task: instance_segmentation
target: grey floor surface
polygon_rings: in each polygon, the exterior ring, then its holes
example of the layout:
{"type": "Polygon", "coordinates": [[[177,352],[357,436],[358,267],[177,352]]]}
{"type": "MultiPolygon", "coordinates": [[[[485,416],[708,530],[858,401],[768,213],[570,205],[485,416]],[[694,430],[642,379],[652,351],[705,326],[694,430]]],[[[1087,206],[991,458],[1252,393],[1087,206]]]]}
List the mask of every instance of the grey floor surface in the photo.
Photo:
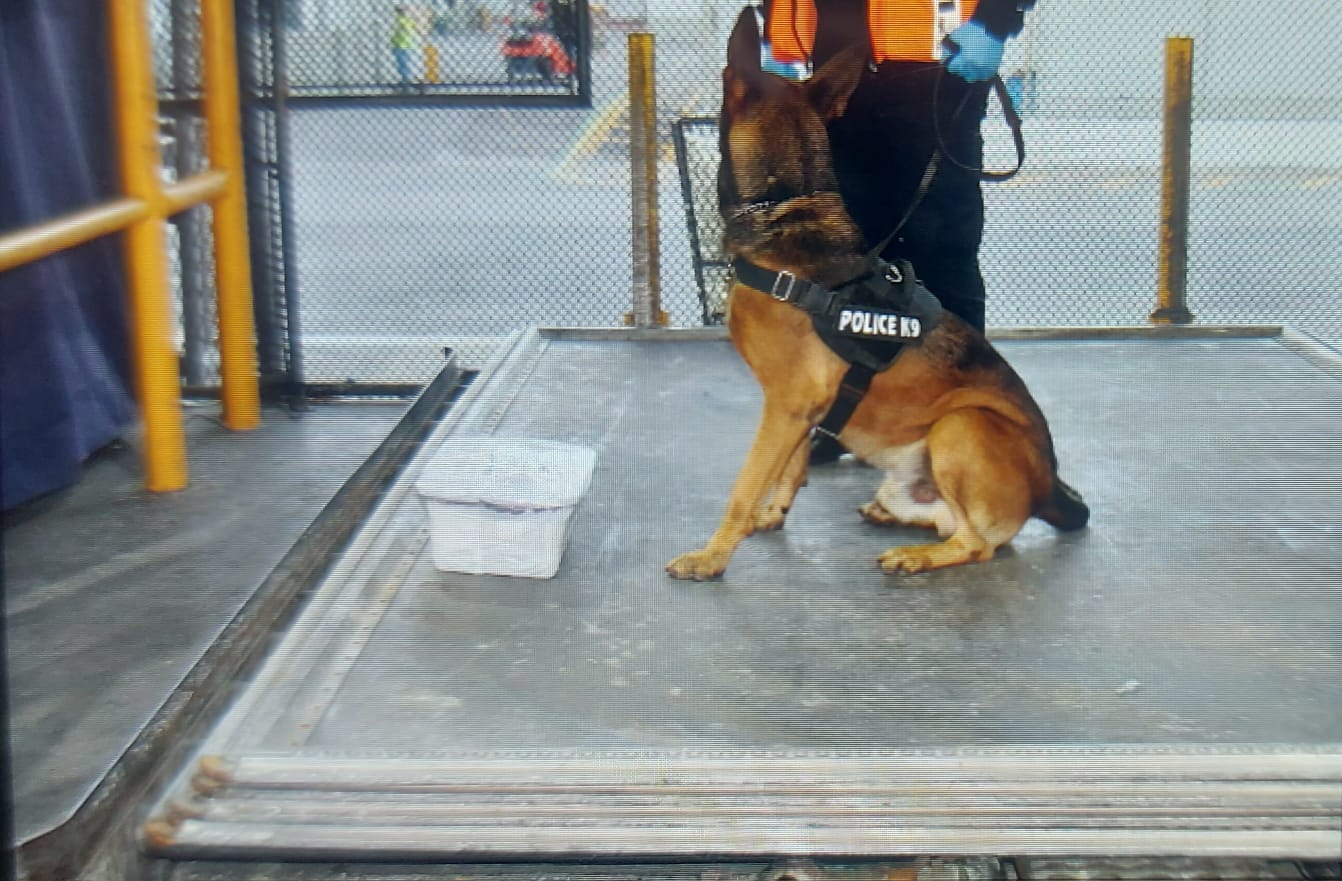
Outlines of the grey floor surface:
{"type": "Polygon", "coordinates": [[[216,404],[188,405],[189,488],[176,494],[154,495],[143,490],[138,449],[125,443],[95,455],[77,485],[5,514],[3,539],[16,835],[20,842],[59,825],[75,810],[339,487],[382,441],[403,413],[405,404],[317,405],[301,418],[279,409],[265,409],[260,430],[234,434],[219,425],[216,404]]]}
{"type": "MultiPolygon", "coordinates": [[[[1336,744],[1342,727],[1342,553],[1342,380],[1273,339],[1006,341],[1000,346],[1031,386],[1052,423],[1063,473],[1091,502],[1092,527],[1066,536],[1034,522],[990,564],[904,578],[882,575],[873,560],[887,546],[921,539],[915,530],[884,530],[861,523],[853,509],[868,499],[879,474],[850,464],[816,471],[782,532],[747,539],[722,582],[686,585],[664,576],[663,563],[709,535],[754,428],[760,394],[725,341],[624,345],[556,338],[491,407],[494,431],[581,442],[597,450],[597,475],[576,511],[563,566],[551,581],[439,574],[420,556],[390,599],[317,726],[302,737],[310,754],[636,749],[838,749],[1053,743],[1336,744]]],[[[157,498],[140,490],[136,453],[128,448],[99,457],[78,486],[5,517],[13,737],[20,840],[52,827],[72,811],[331,496],[395,425],[401,406],[323,406],[299,421],[274,411],[257,434],[229,435],[202,409],[191,416],[192,489],[157,498]]]]}
{"type": "Polygon", "coordinates": [[[576,749],[886,749],[1045,744],[1330,744],[1342,736],[1342,516],[1342,382],[1272,339],[1006,341],[1001,346],[1050,415],[1063,475],[1085,494],[1094,512],[1089,530],[1063,535],[1035,520],[992,562],[909,577],[883,575],[874,560],[886,546],[928,540],[921,531],[867,526],[855,513],[881,479],[875,470],[844,464],[814,471],[783,531],[746,539],[721,582],[674,582],[661,567],[710,534],[753,432],[760,394],[727,342],[611,343],[560,339],[516,369],[526,381],[480,402],[498,433],[579,442],[597,450],[596,477],[576,511],[563,565],[553,580],[437,573],[425,552],[391,552],[380,572],[395,595],[349,611],[352,663],[338,663],[310,687],[335,697],[320,715],[294,714],[301,738],[279,720],[258,750],[424,752],[576,749]]]}

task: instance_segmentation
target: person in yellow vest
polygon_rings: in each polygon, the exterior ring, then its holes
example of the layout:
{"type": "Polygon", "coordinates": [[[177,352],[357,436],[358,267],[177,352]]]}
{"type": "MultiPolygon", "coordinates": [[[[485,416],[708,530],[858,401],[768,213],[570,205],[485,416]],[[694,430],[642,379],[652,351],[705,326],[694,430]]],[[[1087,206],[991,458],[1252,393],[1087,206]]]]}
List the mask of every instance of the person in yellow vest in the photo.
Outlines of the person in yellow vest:
{"type": "Polygon", "coordinates": [[[416,74],[420,43],[419,27],[405,5],[396,5],[394,9],[394,19],[390,42],[400,86],[405,88],[411,85],[417,78],[416,74]]]}
{"type": "MultiPolygon", "coordinates": [[[[835,170],[846,205],[871,248],[895,233],[881,253],[886,260],[908,259],[921,281],[948,309],[981,331],[985,326],[985,288],[978,257],[984,226],[984,205],[977,171],[983,164],[983,142],[980,130],[991,82],[1000,65],[1006,40],[1020,32],[1031,0],[766,0],[764,38],[777,62],[805,62],[816,68],[854,42],[866,41],[872,58],[843,115],[829,123],[835,170]]],[[[843,448],[823,435],[811,450],[813,464],[837,459],[843,448]]]]}

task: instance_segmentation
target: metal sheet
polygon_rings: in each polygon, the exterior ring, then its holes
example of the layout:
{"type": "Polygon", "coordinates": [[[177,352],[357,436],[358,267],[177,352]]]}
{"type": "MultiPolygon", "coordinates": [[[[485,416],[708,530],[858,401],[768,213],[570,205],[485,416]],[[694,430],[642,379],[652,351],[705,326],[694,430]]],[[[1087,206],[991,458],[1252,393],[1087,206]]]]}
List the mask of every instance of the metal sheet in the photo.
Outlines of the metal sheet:
{"type": "Polygon", "coordinates": [[[231,716],[203,747],[205,800],[193,795],[187,768],[173,797],[198,816],[159,828],[161,848],[317,849],[339,816],[377,853],[683,853],[690,844],[710,852],[904,853],[963,849],[971,839],[905,799],[909,780],[998,828],[979,852],[1337,855],[1342,765],[1342,638],[1338,634],[1342,569],[1342,383],[1316,352],[1272,338],[1169,336],[1008,340],[999,343],[1050,416],[1064,476],[1086,494],[1094,512],[1089,530],[1064,536],[1033,522],[991,563],[911,577],[882,575],[874,559],[888,545],[919,540],[917,530],[879,530],[856,517],[881,475],[852,463],[815,470],[782,532],[747,539],[721,583],[688,585],[668,579],[661,566],[711,532],[754,429],[760,393],[725,340],[550,335],[522,335],[439,427],[231,716]],[[438,573],[428,561],[419,506],[408,490],[428,453],[456,433],[486,431],[585,443],[598,450],[597,475],[577,510],[560,574],[546,581],[438,573]],[[553,813],[524,786],[517,803],[475,816],[456,785],[433,790],[434,775],[505,793],[520,758],[562,798],[553,813]],[[807,794],[857,799],[876,814],[837,815],[823,835],[788,781],[811,780],[807,794]],[[626,818],[608,796],[652,767],[666,778],[651,806],[626,818]],[[247,809],[273,815],[272,789],[308,817],[261,845],[247,809]],[[683,778],[775,815],[744,832],[683,778]],[[607,819],[579,834],[569,821],[586,806],[607,819]],[[1110,829],[1077,831],[1079,817],[1098,806],[1110,829]],[[398,821],[389,827],[359,813],[372,803],[398,821]],[[203,801],[235,799],[213,822],[203,801]],[[683,839],[650,830],[681,818],[683,839]],[[762,793],[773,760],[784,784],[762,793]],[[395,806],[408,790],[424,800],[395,806]]]}

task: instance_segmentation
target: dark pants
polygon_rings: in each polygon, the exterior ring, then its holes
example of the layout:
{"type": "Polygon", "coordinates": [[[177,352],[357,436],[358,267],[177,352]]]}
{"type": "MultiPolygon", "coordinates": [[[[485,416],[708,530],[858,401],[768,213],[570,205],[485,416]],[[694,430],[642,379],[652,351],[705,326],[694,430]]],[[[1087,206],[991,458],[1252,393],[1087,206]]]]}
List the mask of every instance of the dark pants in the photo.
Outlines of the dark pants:
{"type": "Polygon", "coordinates": [[[881,253],[886,259],[903,258],[911,262],[920,280],[948,309],[982,331],[985,319],[985,290],[978,259],[984,224],[983,202],[978,175],[955,164],[980,169],[984,150],[979,127],[986,110],[988,84],[971,84],[944,72],[938,64],[915,62],[885,62],[875,72],[867,71],[851,98],[844,114],[829,125],[835,168],[846,205],[871,248],[889,235],[909,210],[933,152],[940,145],[943,155],[933,181],[898,235],[881,253]]]}

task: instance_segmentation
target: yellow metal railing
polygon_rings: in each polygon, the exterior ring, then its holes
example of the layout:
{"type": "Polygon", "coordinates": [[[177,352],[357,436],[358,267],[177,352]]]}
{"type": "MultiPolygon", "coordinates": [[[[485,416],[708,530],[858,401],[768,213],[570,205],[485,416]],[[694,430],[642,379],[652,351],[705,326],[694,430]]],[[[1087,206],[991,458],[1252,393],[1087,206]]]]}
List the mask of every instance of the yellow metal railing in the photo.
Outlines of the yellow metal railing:
{"type": "Polygon", "coordinates": [[[212,205],[219,326],[220,366],[224,424],[234,430],[250,430],[260,425],[260,406],[248,254],[233,13],[229,0],[201,0],[202,60],[204,75],[204,113],[208,128],[210,170],[170,185],[162,182],[156,99],[147,3],[107,0],[120,176],[123,197],[0,235],[0,273],[109,234],[122,232],[130,305],[135,380],[144,424],[145,485],[153,492],[183,489],[187,483],[186,443],[180,395],[179,358],[174,345],[165,227],[167,217],[203,202],[212,205]]]}

